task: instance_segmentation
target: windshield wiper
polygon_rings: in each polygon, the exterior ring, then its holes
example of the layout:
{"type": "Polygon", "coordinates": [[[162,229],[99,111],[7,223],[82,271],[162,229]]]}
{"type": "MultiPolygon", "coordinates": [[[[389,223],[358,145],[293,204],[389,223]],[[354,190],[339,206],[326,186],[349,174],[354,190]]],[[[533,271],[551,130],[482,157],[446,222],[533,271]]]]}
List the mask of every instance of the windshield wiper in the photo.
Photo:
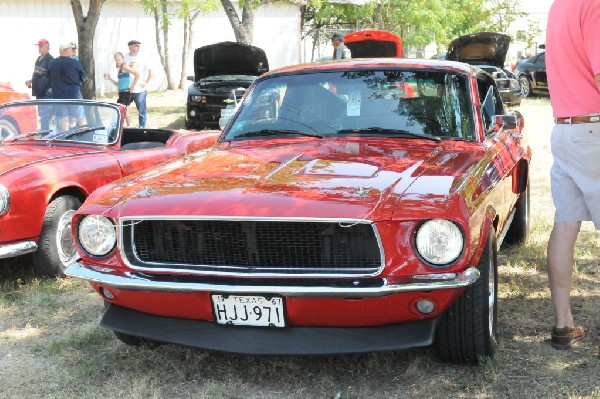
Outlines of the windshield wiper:
{"type": "Polygon", "coordinates": [[[60,139],[68,139],[88,132],[105,129],[105,126],[82,126],[82,127],[71,129],[57,135],[53,137],[48,140],[47,144],[49,144],[53,141],[60,139]]]}
{"type": "Polygon", "coordinates": [[[350,134],[357,133],[378,134],[382,133],[386,135],[403,135],[417,138],[421,138],[430,140],[435,141],[441,141],[441,138],[436,136],[423,134],[412,132],[406,130],[398,129],[387,128],[377,127],[369,127],[367,128],[343,129],[336,132],[339,134],[350,134]]]}
{"type": "Polygon", "coordinates": [[[49,129],[45,129],[47,130],[42,130],[25,133],[15,137],[4,142],[8,143],[19,141],[35,135],[42,135],[51,133],[54,130],[49,129]]]}
{"type": "Polygon", "coordinates": [[[240,134],[231,139],[234,140],[239,138],[254,137],[267,136],[290,135],[299,135],[320,138],[324,136],[316,134],[303,132],[297,130],[283,129],[260,129],[262,130],[252,131],[240,134]]]}

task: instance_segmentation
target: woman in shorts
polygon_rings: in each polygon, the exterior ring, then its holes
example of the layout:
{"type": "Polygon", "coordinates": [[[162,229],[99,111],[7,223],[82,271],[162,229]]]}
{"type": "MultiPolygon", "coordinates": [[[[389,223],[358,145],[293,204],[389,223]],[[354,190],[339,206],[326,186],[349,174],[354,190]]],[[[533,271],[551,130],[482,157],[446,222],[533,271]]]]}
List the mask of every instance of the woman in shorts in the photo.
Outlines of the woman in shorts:
{"type": "Polygon", "coordinates": [[[124,57],[121,52],[117,52],[114,56],[115,64],[118,69],[118,80],[116,81],[107,73],[104,75],[105,79],[110,81],[118,87],[118,92],[119,96],[117,102],[126,106],[125,115],[127,126],[131,126],[129,106],[133,101],[131,91],[136,84],[139,76],[135,63],[126,64],[124,61],[124,57]]]}

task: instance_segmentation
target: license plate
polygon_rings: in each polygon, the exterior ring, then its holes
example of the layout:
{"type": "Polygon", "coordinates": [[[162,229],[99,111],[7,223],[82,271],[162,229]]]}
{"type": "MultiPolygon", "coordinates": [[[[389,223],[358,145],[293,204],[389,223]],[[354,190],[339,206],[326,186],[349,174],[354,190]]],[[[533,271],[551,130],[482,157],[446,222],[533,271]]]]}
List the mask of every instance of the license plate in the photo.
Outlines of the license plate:
{"type": "Polygon", "coordinates": [[[285,327],[283,298],[279,297],[249,296],[227,295],[222,295],[214,294],[212,297],[213,309],[216,320],[218,324],[223,324],[247,326],[276,327],[285,327]]]}
{"type": "Polygon", "coordinates": [[[220,110],[221,114],[221,117],[229,117],[234,114],[234,109],[222,109],[220,110]]]}

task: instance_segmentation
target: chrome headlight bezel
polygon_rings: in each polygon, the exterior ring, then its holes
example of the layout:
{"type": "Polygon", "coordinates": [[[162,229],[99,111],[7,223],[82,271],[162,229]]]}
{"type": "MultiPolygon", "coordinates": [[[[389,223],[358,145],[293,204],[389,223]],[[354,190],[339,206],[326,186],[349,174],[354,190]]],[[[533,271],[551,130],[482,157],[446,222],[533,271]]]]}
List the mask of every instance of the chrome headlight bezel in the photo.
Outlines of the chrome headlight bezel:
{"type": "Polygon", "coordinates": [[[83,217],[78,221],[76,235],[79,246],[88,254],[93,257],[106,257],[115,250],[117,242],[117,233],[116,224],[113,219],[103,216],[90,214],[83,217]]]}
{"type": "Polygon", "coordinates": [[[0,182],[0,216],[5,215],[10,210],[11,202],[10,193],[6,187],[2,184],[0,182]]]}
{"type": "Polygon", "coordinates": [[[446,268],[452,266],[464,253],[466,244],[465,235],[462,229],[456,222],[445,219],[431,219],[423,222],[418,226],[414,233],[413,244],[415,252],[420,259],[429,266],[436,268],[446,268]]]}

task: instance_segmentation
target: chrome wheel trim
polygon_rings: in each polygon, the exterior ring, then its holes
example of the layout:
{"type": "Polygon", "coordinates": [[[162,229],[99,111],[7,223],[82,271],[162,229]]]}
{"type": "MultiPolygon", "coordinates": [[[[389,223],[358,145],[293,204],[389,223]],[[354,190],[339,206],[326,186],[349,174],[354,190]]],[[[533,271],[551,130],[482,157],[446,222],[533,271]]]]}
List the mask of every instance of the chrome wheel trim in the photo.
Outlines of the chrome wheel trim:
{"type": "Polygon", "coordinates": [[[521,88],[521,93],[522,97],[528,97],[530,93],[530,85],[529,81],[526,77],[522,77],[519,79],[519,83],[521,88]]]}
{"type": "Polygon", "coordinates": [[[71,264],[76,258],[76,252],[74,243],[71,234],[71,221],[76,210],[69,210],[62,215],[58,223],[56,235],[56,245],[59,258],[62,264],[65,268],[71,264]]]}

